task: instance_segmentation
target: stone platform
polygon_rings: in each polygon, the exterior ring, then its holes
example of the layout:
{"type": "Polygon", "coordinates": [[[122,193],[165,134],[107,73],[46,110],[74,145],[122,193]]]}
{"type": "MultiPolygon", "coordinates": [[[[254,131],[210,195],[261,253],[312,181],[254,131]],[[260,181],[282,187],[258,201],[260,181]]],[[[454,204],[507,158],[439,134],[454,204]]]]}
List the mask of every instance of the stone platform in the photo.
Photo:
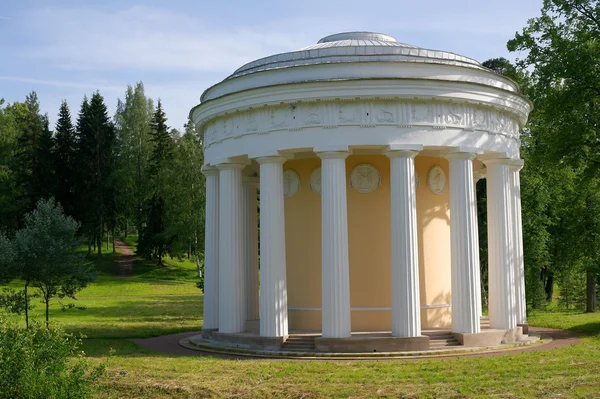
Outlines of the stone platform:
{"type": "Polygon", "coordinates": [[[329,356],[333,357],[354,356],[372,356],[379,353],[383,356],[423,355],[468,352],[527,345],[537,342],[540,336],[529,336],[523,333],[524,326],[506,330],[489,328],[488,320],[483,317],[481,332],[474,334],[453,333],[446,329],[423,330],[422,336],[406,338],[392,336],[390,331],[354,332],[350,338],[323,338],[319,332],[309,331],[293,331],[286,337],[261,337],[252,327],[248,332],[232,334],[221,333],[217,330],[207,330],[198,335],[186,338],[179,343],[186,348],[208,351],[219,351],[272,356],[329,356]]]}

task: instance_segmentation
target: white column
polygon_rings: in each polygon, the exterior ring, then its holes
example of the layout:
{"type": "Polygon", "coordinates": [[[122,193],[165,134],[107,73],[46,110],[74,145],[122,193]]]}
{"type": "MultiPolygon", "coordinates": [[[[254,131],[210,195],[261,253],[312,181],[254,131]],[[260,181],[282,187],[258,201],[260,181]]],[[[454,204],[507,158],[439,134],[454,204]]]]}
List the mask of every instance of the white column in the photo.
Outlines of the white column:
{"type": "Polygon", "coordinates": [[[477,223],[477,213],[472,161],[477,154],[465,152],[453,152],[445,155],[449,161],[450,179],[450,216],[451,238],[451,276],[452,298],[452,332],[459,333],[480,333],[480,312],[481,302],[479,278],[479,245],[477,223]]]}
{"type": "Polygon", "coordinates": [[[487,167],[487,202],[488,224],[488,264],[489,308],[490,328],[507,329],[516,327],[516,322],[514,288],[514,271],[512,261],[513,248],[512,237],[512,227],[510,177],[509,158],[483,160],[487,167]]]}
{"type": "Polygon", "coordinates": [[[280,337],[288,335],[287,294],[286,271],[285,226],[283,176],[283,164],[286,158],[278,157],[264,157],[256,159],[260,165],[260,199],[261,203],[260,222],[260,264],[261,268],[260,295],[260,335],[268,337],[280,337]]]}
{"type": "Polygon", "coordinates": [[[242,169],[246,166],[242,164],[224,163],[218,165],[220,190],[219,227],[219,333],[236,333],[243,332],[245,328],[245,301],[244,278],[244,259],[242,205],[242,169]]]}
{"type": "Polygon", "coordinates": [[[523,166],[523,160],[514,160],[510,167],[510,175],[512,199],[512,210],[514,250],[514,263],[515,293],[516,303],[515,301],[516,324],[527,324],[526,317],[525,275],[524,268],[523,242],[522,233],[521,197],[520,184],[520,171],[523,166]]]}
{"type": "Polygon", "coordinates": [[[243,177],[243,221],[244,241],[245,287],[246,297],[245,301],[246,311],[246,320],[259,320],[259,280],[258,257],[258,225],[257,202],[257,195],[258,179],[250,177],[243,177]]]}
{"type": "Polygon", "coordinates": [[[321,173],[322,207],[322,336],[326,338],[345,338],[351,336],[351,322],[348,241],[347,214],[346,179],[346,169],[345,160],[350,154],[345,151],[329,151],[316,153],[322,159],[321,173]]]}
{"type": "Polygon", "coordinates": [[[207,330],[212,329],[218,329],[219,287],[219,173],[216,168],[208,166],[203,166],[202,171],[206,178],[205,250],[204,257],[204,296],[203,329],[207,330]]]}
{"type": "Polygon", "coordinates": [[[419,151],[407,150],[389,151],[386,155],[390,158],[391,174],[391,231],[392,263],[391,283],[392,287],[392,335],[398,337],[414,337],[421,336],[419,272],[418,245],[416,207],[416,185],[414,163],[414,158],[419,151]]]}

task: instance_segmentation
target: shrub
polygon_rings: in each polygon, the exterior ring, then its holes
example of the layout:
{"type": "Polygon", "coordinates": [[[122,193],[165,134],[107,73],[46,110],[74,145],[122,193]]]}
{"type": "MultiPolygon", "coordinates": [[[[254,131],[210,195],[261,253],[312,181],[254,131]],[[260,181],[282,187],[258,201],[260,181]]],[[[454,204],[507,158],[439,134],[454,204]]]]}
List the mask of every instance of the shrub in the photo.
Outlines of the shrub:
{"type": "Polygon", "coordinates": [[[81,341],[58,328],[48,329],[36,322],[32,323],[28,329],[20,328],[13,323],[0,319],[0,399],[32,399],[42,398],[65,399],[83,399],[92,397],[95,382],[103,373],[104,367],[89,368],[80,349],[81,341]]]}

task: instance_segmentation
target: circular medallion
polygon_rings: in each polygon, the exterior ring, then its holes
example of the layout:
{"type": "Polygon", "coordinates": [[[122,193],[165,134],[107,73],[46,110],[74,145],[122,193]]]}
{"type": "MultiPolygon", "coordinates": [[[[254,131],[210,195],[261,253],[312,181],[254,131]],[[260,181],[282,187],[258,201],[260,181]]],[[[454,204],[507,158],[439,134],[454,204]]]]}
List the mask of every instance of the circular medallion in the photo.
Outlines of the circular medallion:
{"type": "Polygon", "coordinates": [[[432,192],[436,194],[441,194],[444,190],[446,186],[446,177],[445,173],[441,167],[436,165],[429,170],[428,175],[428,185],[432,192]]]}
{"type": "Polygon", "coordinates": [[[373,165],[367,164],[360,164],[355,167],[352,171],[350,178],[350,183],[353,188],[357,191],[361,193],[369,193],[373,191],[380,185],[381,179],[380,175],[378,171],[373,165]]]}
{"type": "Polygon", "coordinates": [[[300,178],[297,172],[292,169],[288,169],[283,172],[283,180],[284,194],[284,198],[291,198],[297,193],[301,186],[300,178]]]}
{"type": "Polygon", "coordinates": [[[311,190],[318,194],[321,194],[321,167],[317,167],[319,168],[315,168],[311,173],[309,183],[311,190]]]}

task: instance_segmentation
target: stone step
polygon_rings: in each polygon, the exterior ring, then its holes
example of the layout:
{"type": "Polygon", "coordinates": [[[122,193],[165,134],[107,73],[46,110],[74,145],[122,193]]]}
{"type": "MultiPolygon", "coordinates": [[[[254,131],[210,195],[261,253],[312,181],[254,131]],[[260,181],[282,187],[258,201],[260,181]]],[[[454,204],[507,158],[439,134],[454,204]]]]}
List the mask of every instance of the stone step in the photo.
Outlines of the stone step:
{"type": "Polygon", "coordinates": [[[291,350],[310,351],[315,349],[315,347],[313,346],[305,346],[289,345],[285,345],[280,348],[283,350],[291,350]]]}
{"type": "Polygon", "coordinates": [[[306,345],[313,346],[315,345],[314,341],[287,341],[283,344],[286,345],[306,345]]]}

